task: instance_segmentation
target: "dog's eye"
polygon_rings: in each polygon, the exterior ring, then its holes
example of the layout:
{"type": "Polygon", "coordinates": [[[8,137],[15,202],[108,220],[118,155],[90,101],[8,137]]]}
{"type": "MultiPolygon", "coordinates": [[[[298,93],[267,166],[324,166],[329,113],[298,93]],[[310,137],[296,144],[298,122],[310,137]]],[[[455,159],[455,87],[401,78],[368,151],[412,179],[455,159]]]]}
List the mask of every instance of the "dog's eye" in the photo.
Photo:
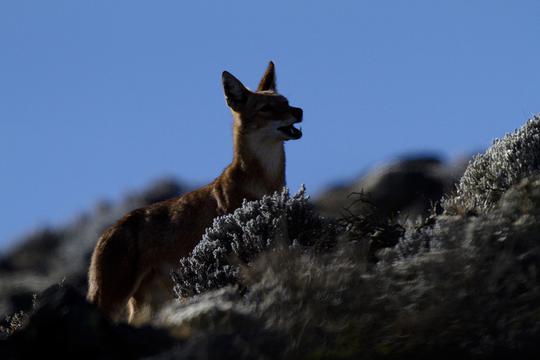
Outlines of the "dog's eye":
{"type": "Polygon", "coordinates": [[[265,104],[267,105],[264,105],[260,108],[259,109],[260,112],[270,112],[274,110],[274,109],[271,105],[265,104]]]}

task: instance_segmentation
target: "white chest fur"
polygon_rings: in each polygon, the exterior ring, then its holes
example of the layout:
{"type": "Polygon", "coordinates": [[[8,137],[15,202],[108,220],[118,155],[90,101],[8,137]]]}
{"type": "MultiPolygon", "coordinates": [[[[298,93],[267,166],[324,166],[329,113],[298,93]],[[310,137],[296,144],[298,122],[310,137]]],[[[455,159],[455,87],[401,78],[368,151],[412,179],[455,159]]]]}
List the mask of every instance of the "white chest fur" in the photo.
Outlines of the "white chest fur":
{"type": "Polygon", "coordinates": [[[283,142],[277,141],[270,141],[266,138],[257,136],[254,136],[249,139],[248,145],[252,154],[256,158],[265,174],[265,179],[253,179],[252,188],[250,192],[255,196],[260,197],[267,193],[266,181],[276,182],[282,174],[284,163],[284,155],[283,142]]]}

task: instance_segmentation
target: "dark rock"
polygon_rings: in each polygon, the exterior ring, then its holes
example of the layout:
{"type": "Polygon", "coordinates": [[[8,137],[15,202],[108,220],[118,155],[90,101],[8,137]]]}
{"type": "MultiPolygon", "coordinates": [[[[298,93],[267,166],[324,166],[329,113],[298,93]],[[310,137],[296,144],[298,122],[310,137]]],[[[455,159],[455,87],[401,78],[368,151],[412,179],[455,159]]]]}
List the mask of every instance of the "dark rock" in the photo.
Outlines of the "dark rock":
{"type": "Polygon", "coordinates": [[[19,292],[10,293],[9,300],[10,303],[17,306],[18,310],[25,312],[31,310],[33,306],[34,298],[35,294],[29,291],[22,290],[19,292]]]}
{"type": "Polygon", "coordinates": [[[34,273],[45,274],[50,270],[49,263],[49,257],[54,256],[62,240],[62,232],[47,228],[37,231],[30,235],[16,246],[9,252],[9,256],[3,256],[0,260],[0,272],[13,272],[22,271],[31,268],[34,273]]]}
{"type": "Polygon", "coordinates": [[[84,297],[72,287],[67,286],[53,286],[41,294],[39,303],[34,311],[29,316],[27,324],[8,338],[0,343],[0,358],[5,359],[65,358],[80,359],[101,359],[112,358],[133,359],[158,353],[178,343],[164,331],[155,329],[149,327],[136,329],[124,324],[114,325],[109,322],[94,305],[87,303],[84,297]]]}
{"type": "Polygon", "coordinates": [[[445,163],[433,156],[420,156],[416,157],[403,158],[370,171],[351,184],[338,186],[322,194],[315,199],[315,205],[323,214],[334,217],[341,217],[346,209],[356,212],[363,212],[368,207],[371,212],[374,208],[380,216],[387,216],[399,213],[410,216],[427,215],[433,207],[437,205],[443,195],[450,192],[464,171],[467,161],[461,160],[451,163],[445,163]],[[369,199],[369,203],[354,202],[349,196],[355,193],[362,193],[365,199],[369,199]]]}
{"type": "Polygon", "coordinates": [[[151,185],[142,195],[142,199],[146,204],[150,204],[162,201],[178,195],[188,190],[185,186],[180,184],[175,180],[170,178],[166,178],[158,181],[151,185]]]}

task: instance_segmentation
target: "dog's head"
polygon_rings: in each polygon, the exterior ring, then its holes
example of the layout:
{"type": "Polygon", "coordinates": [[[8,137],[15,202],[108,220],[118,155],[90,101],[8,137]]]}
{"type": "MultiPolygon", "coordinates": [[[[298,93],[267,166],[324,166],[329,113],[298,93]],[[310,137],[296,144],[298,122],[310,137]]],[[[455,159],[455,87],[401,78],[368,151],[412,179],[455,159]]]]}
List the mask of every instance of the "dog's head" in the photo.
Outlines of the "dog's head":
{"type": "Polygon", "coordinates": [[[302,135],[302,131],[293,125],[302,121],[303,111],[301,108],[290,106],[288,100],[283,96],[277,93],[276,89],[275,68],[273,62],[270,62],[255,92],[251,91],[244,86],[238,79],[228,72],[224,71],[222,77],[223,87],[227,103],[234,115],[235,123],[239,131],[248,135],[254,134],[259,135],[265,139],[279,141],[292,140],[300,139],[302,135]]]}

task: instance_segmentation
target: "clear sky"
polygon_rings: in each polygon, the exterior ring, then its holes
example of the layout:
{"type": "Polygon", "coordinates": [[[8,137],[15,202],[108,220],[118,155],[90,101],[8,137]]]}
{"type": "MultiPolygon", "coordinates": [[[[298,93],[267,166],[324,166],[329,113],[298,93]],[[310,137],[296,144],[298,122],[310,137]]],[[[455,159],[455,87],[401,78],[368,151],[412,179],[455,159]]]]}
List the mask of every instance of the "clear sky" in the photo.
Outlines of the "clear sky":
{"type": "Polygon", "coordinates": [[[435,152],[449,158],[486,147],[495,138],[515,129],[540,108],[540,2],[536,0],[504,1],[489,0],[415,1],[104,1],[5,0],[0,5],[0,246],[39,226],[67,222],[80,211],[92,209],[98,199],[118,199],[126,192],[139,189],[165,174],[199,185],[216,177],[232,157],[231,118],[223,98],[220,81],[221,72],[226,69],[253,88],[271,58],[276,63],[278,88],[292,103],[304,109],[303,139],[287,144],[287,180],[293,190],[304,182],[312,195],[330,184],[355,177],[364,169],[408,152],[435,152]]]}

